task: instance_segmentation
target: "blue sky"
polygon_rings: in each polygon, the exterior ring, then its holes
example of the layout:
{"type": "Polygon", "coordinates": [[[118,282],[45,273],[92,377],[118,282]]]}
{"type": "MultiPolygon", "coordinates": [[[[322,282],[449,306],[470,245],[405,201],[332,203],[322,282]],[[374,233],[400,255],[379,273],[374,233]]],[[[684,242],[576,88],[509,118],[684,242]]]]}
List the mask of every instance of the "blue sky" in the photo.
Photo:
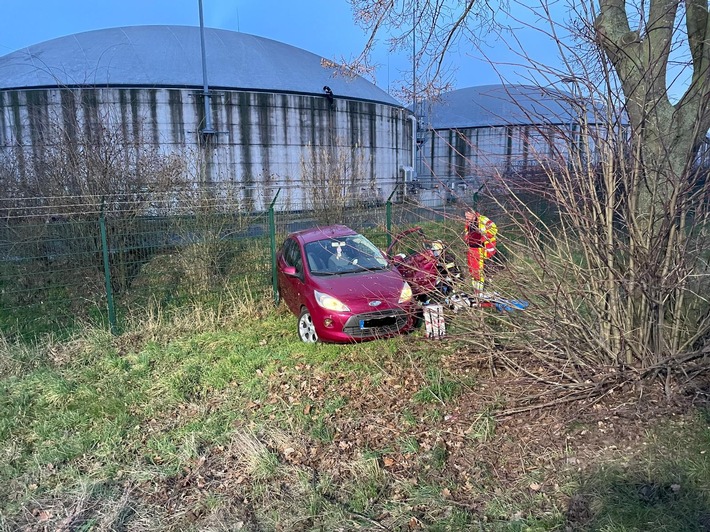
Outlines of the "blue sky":
{"type": "MultiPolygon", "coordinates": [[[[345,0],[202,0],[205,26],[244,32],[284,42],[334,60],[348,59],[358,55],[366,41],[366,35],[354,22],[350,4],[345,0]]],[[[1,0],[2,14],[0,21],[0,56],[42,41],[80,32],[118,26],[154,24],[199,25],[198,0],[1,0]]],[[[461,46],[454,59],[458,67],[454,88],[501,82],[496,70],[474,50],[461,46]]],[[[388,54],[385,45],[380,45],[374,58],[380,66],[376,74],[376,83],[386,91],[395,86],[398,79],[406,78],[411,63],[408,57],[388,54]]],[[[523,69],[512,64],[517,62],[505,43],[491,41],[483,51],[498,63],[497,68],[511,82],[525,82],[523,69]]],[[[532,50],[537,50],[539,58],[554,61],[554,45],[541,35],[530,32],[527,42],[532,50]]]]}

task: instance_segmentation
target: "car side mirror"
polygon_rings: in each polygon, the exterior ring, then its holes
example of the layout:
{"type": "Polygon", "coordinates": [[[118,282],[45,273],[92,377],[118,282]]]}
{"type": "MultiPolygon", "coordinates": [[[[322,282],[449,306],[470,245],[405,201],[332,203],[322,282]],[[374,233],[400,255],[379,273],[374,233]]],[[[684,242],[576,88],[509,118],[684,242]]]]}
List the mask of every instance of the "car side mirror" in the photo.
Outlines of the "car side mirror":
{"type": "Polygon", "coordinates": [[[284,274],[288,276],[294,277],[298,276],[297,272],[295,267],[291,266],[285,266],[283,270],[284,274]]]}

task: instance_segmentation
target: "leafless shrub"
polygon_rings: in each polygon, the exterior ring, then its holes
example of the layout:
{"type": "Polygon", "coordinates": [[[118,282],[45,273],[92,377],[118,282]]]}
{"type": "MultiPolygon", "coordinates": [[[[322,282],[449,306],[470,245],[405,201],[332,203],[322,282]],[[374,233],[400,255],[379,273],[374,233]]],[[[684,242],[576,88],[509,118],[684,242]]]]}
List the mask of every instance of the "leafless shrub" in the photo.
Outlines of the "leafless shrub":
{"type": "Polygon", "coordinates": [[[311,146],[307,149],[308,154],[301,157],[301,173],[304,208],[313,211],[317,221],[325,224],[342,223],[346,209],[378,196],[374,182],[365,180],[364,166],[367,162],[361,149],[356,146],[348,148],[339,140],[332,146],[322,147],[311,146]]]}
{"type": "MultiPolygon", "coordinates": [[[[253,220],[252,213],[243,207],[242,191],[238,185],[226,183],[221,185],[186,188],[182,190],[175,196],[180,210],[174,213],[170,225],[170,232],[174,241],[176,261],[175,266],[190,283],[192,292],[198,292],[224,285],[232,275],[245,275],[245,250],[246,242],[242,233],[253,220]],[[242,254],[240,263],[234,262],[238,254],[242,254]]],[[[256,260],[248,268],[254,268],[256,260]]]]}
{"type": "Polygon", "coordinates": [[[143,125],[139,123],[133,133],[135,137],[127,138],[108,112],[88,129],[76,124],[72,127],[59,119],[50,119],[43,137],[45,141],[29,153],[22,146],[14,146],[15,151],[24,151],[28,163],[23,169],[16,165],[0,173],[4,215],[58,217],[94,215],[99,212],[124,216],[144,214],[162,199],[162,194],[187,183],[186,169],[181,156],[163,154],[146,142],[143,125]]]}
{"type": "Polygon", "coordinates": [[[98,272],[101,268],[99,217],[104,215],[114,289],[121,291],[128,287],[140,268],[155,250],[142,227],[142,218],[158,214],[171,190],[185,186],[188,179],[183,161],[178,155],[164,155],[145,141],[142,124],[138,123],[130,138],[126,137],[109,112],[86,127],[66,121],[66,117],[49,117],[37,143],[31,151],[19,145],[13,148],[16,153],[21,152],[25,165],[4,166],[0,176],[0,212],[14,255],[23,259],[42,259],[56,272],[71,269],[71,276],[84,267],[98,272]]]}
{"type": "MultiPolygon", "coordinates": [[[[603,107],[608,114],[596,116],[595,124],[580,118],[578,138],[588,139],[581,145],[562,145],[550,156],[538,155],[538,172],[501,174],[496,181],[497,193],[492,195],[504,217],[501,239],[508,260],[492,281],[495,289],[510,297],[525,297],[532,305],[526,312],[500,315],[483,328],[471,332],[478,338],[489,335],[494,344],[524,347],[559,384],[577,385],[617,367],[616,373],[603,379],[629,378],[626,371],[637,377],[664,374],[704,355],[710,333],[710,272],[708,268],[708,225],[710,212],[704,173],[692,166],[677,176],[654,182],[638,153],[630,153],[628,133],[621,115],[614,114],[615,104],[610,94],[603,107]]],[[[520,361],[510,358],[511,367],[520,367],[520,361]]]]}
{"type": "MultiPolygon", "coordinates": [[[[560,388],[587,385],[584,393],[609,391],[600,383],[679,374],[692,362],[705,359],[710,341],[710,272],[708,266],[708,228],[710,219],[706,173],[697,170],[697,151],[710,125],[706,56],[707,26],[696,23],[708,16],[707,6],[652,1],[647,5],[603,0],[573,4],[571,22],[557,18],[553,3],[501,5],[501,12],[556,44],[560,59],[559,66],[541,63],[512,30],[504,35],[531,84],[551,93],[550,87],[565,87],[567,94],[554,90],[570,112],[555,118],[527,121],[550,146],[528,144],[528,155],[539,169],[532,188],[514,168],[499,168],[488,195],[498,203],[501,240],[509,260],[497,275],[495,288],[527,298],[532,304],[524,313],[504,315],[483,329],[469,329],[474,344],[484,335],[512,353],[524,353],[527,360],[509,356],[510,366],[524,372],[531,353],[538,363],[539,377],[560,388]],[[521,18],[518,8],[533,16],[521,18]]],[[[432,49],[434,60],[426,71],[439,73],[442,58],[454,40],[477,26],[469,18],[473,4],[465,3],[448,11],[418,20],[429,36],[444,30],[446,39],[425,42],[421,50],[432,49]]],[[[402,32],[393,15],[415,15],[414,7],[365,1],[356,3],[356,16],[375,35],[381,30],[411,40],[412,32],[402,32]]],[[[481,51],[471,34],[466,33],[468,43],[481,51]]],[[[446,78],[439,75],[439,86],[445,86],[446,78]]]]}

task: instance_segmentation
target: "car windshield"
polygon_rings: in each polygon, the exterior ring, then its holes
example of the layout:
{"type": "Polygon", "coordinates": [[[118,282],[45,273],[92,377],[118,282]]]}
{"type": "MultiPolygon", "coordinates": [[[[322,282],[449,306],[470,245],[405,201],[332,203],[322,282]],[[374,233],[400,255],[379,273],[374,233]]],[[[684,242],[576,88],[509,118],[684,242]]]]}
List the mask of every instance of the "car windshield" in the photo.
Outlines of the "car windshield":
{"type": "Polygon", "coordinates": [[[362,235],[352,235],[339,238],[329,238],[309,243],[305,245],[306,256],[310,272],[315,275],[330,275],[387,269],[389,266],[381,251],[362,235]]]}

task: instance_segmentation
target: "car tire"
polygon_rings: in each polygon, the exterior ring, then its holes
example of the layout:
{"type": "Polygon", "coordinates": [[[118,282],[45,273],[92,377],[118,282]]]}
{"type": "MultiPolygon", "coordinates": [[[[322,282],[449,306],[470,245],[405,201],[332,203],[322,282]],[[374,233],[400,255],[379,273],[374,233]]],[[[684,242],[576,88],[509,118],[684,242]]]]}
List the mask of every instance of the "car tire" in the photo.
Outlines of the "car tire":
{"type": "Polygon", "coordinates": [[[304,307],[301,311],[298,321],[298,334],[300,339],[305,343],[315,343],[318,341],[318,337],[312,317],[308,309],[304,307]]]}

